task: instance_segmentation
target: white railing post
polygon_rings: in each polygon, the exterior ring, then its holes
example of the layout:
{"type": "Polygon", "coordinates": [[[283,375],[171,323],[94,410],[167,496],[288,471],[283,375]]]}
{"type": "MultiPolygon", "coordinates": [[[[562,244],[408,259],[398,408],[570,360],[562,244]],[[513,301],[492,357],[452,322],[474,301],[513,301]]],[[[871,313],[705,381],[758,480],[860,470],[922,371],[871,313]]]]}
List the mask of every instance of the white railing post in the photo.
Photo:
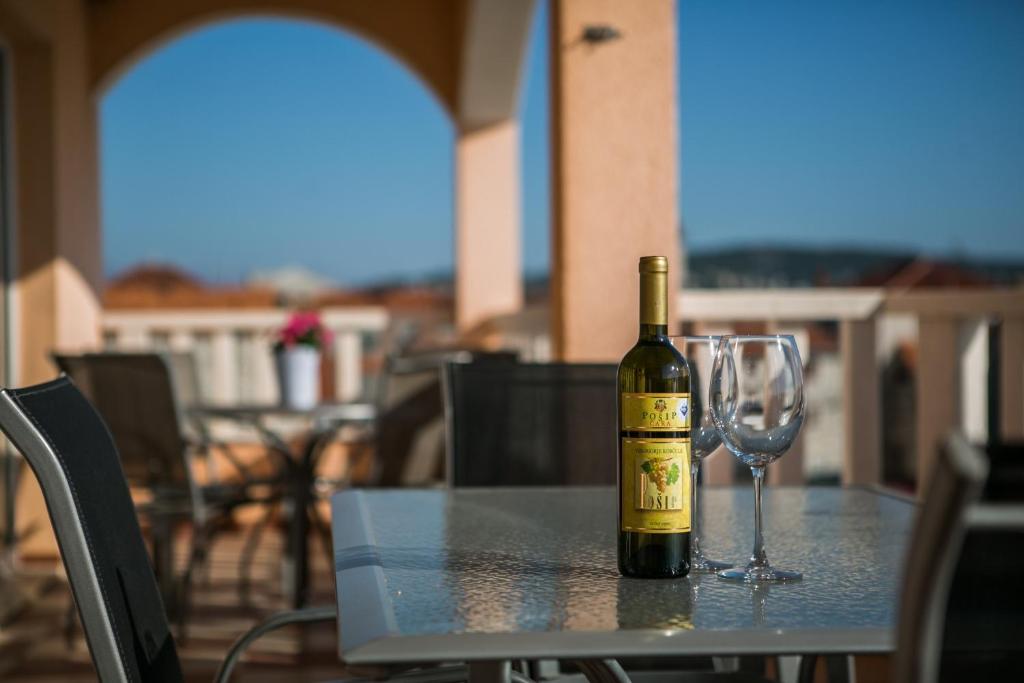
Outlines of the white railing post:
{"type": "Polygon", "coordinates": [[[179,329],[171,332],[169,340],[169,346],[172,351],[176,353],[187,353],[191,351],[194,345],[194,338],[190,329],[179,329]]]}
{"type": "MultiPolygon", "coordinates": [[[[801,485],[805,483],[804,466],[804,454],[807,429],[807,423],[814,409],[808,401],[805,410],[804,424],[790,448],[781,459],[772,464],[767,471],[767,484],[772,485],[801,485]]],[[[804,369],[810,357],[810,341],[806,326],[794,323],[790,324],[783,324],[773,321],[768,321],[766,328],[768,333],[792,335],[795,339],[804,369]]],[[[807,378],[805,373],[804,391],[807,392],[807,378]]]]}
{"type": "Polygon", "coordinates": [[[362,392],[362,339],[357,331],[347,330],[337,333],[334,342],[335,366],[335,387],[336,399],[343,401],[350,401],[359,398],[362,392]]]}
{"type": "Polygon", "coordinates": [[[916,445],[916,478],[918,492],[923,490],[939,448],[959,422],[959,369],[957,321],[949,317],[923,316],[919,318],[918,351],[915,376],[917,408],[915,435],[916,445]]]}
{"type": "Polygon", "coordinates": [[[237,355],[237,346],[234,331],[229,329],[221,329],[214,332],[211,339],[211,398],[215,403],[230,404],[238,400],[237,355]]]}
{"type": "Polygon", "coordinates": [[[1008,317],[1003,319],[1000,336],[1000,434],[1003,439],[1024,439],[1024,318],[1012,318],[1008,317]]]}
{"type": "Polygon", "coordinates": [[[150,344],[150,330],[141,326],[132,326],[119,329],[117,337],[117,346],[118,350],[129,351],[137,351],[149,348],[150,344]]]}
{"type": "Polygon", "coordinates": [[[254,387],[253,401],[260,402],[275,403],[280,399],[272,343],[261,335],[254,340],[256,347],[253,359],[254,387]]]}
{"type": "Polygon", "coordinates": [[[844,446],[842,466],[842,481],[843,485],[860,484],[878,484],[881,479],[881,398],[879,370],[876,357],[876,323],[873,315],[865,319],[845,319],[840,322],[840,350],[843,368],[843,389],[844,446]]]}
{"type": "Polygon", "coordinates": [[[959,422],[966,437],[974,442],[985,442],[988,438],[989,395],[988,391],[989,347],[989,319],[972,319],[962,321],[958,328],[958,342],[959,392],[959,422]]]}

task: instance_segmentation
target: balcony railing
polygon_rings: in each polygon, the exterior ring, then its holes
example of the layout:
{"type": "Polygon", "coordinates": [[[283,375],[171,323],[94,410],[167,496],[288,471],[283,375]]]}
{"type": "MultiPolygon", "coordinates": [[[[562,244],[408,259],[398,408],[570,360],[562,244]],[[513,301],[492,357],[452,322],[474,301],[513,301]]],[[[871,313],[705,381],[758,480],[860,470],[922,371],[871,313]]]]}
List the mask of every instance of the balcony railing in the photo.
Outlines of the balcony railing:
{"type": "MultiPolygon", "coordinates": [[[[150,310],[107,310],[102,319],[104,345],[110,350],[160,350],[195,353],[205,399],[213,403],[228,404],[240,402],[276,402],[278,393],[271,352],[272,332],[285,324],[289,312],[278,309],[254,309],[150,310]]],[[[363,346],[387,327],[389,319],[387,310],[377,307],[346,308],[325,308],[320,313],[324,324],[334,334],[333,355],[335,399],[354,400],[364,394],[363,346]]]]}
{"type": "MultiPolygon", "coordinates": [[[[902,341],[916,344],[914,439],[916,479],[920,482],[930,467],[940,443],[953,428],[963,429],[971,439],[989,438],[989,410],[997,411],[995,424],[1003,438],[1024,438],[1024,289],[892,291],[880,289],[745,290],[684,290],[679,297],[679,312],[700,333],[726,333],[740,324],[760,323],[770,330],[795,334],[806,362],[809,323],[838,321],[841,365],[842,441],[841,481],[845,484],[876,484],[882,480],[882,440],[881,367],[902,341]],[[990,363],[993,349],[998,355],[998,363],[990,363]]],[[[802,444],[797,444],[793,451],[769,469],[776,483],[803,483],[802,444]]],[[[732,459],[717,457],[708,461],[708,481],[725,484],[733,479],[732,459]]]]}
{"type": "MultiPolygon", "coordinates": [[[[681,319],[700,333],[725,333],[750,324],[795,335],[806,362],[815,359],[811,384],[818,387],[819,396],[811,396],[811,421],[792,451],[769,469],[770,482],[782,484],[802,483],[805,479],[804,444],[814,449],[812,461],[833,460],[843,484],[873,484],[882,482],[883,419],[912,420],[915,449],[911,464],[919,481],[929,469],[939,443],[950,430],[959,428],[978,441],[990,436],[990,409],[998,413],[995,426],[1004,438],[1024,438],[1024,290],[946,290],[895,292],[881,289],[683,290],[678,297],[681,319]],[[882,415],[882,368],[902,342],[916,347],[914,416],[882,415]],[[838,323],[838,353],[810,354],[810,326],[824,322],[838,323]],[[993,350],[999,354],[998,364],[990,363],[993,350]]],[[[113,311],[105,314],[103,325],[106,346],[118,349],[161,349],[195,352],[212,402],[273,401],[277,396],[268,333],[285,323],[286,311],[214,309],[198,311],[113,311]]],[[[334,347],[335,394],[339,400],[355,399],[363,393],[363,354],[365,341],[382,332],[389,323],[386,310],[369,307],[324,309],[322,318],[337,338],[334,347]]],[[[545,311],[513,315],[521,320],[499,334],[504,342],[536,349],[548,349],[545,311]]],[[[716,457],[708,461],[707,476],[711,483],[732,482],[735,470],[732,457],[716,457]]],[[[546,353],[531,353],[528,357],[543,361],[546,353]]]]}

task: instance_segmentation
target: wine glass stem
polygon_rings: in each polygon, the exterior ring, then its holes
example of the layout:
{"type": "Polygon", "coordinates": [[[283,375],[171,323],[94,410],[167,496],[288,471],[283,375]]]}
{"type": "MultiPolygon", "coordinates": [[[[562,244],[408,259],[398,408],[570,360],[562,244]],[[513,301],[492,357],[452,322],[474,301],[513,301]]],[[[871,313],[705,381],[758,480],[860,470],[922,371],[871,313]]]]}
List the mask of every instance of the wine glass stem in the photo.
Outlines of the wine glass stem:
{"type": "Polygon", "coordinates": [[[765,466],[755,466],[751,468],[753,479],[755,499],[755,525],[754,548],[751,560],[751,564],[757,566],[767,566],[767,560],[764,548],[762,528],[762,489],[765,472],[765,466]]]}
{"type": "Polygon", "coordinates": [[[690,510],[691,522],[691,556],[695,558],[699,558],[701,553],[700,546],[700,535],[699,528],[700,524],[698,490],[698,484],[700,467],[701,463],[700,459],[691,459],[690,468],[691,488],[690,486],[691,500],[691,506],[690,510]]]}

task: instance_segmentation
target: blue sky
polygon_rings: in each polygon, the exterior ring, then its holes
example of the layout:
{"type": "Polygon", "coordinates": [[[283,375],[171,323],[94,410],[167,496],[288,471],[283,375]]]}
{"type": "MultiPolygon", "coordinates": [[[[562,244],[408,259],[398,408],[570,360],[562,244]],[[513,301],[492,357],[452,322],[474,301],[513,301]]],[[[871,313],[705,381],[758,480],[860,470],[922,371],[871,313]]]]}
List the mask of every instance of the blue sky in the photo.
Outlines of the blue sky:
{"type": "MultiPolygon", "coordinates": [[[[934,253],[1024,258],[1024,40],[1024,4],[1011,1],[924,0],[760,3],[725,0],[679,2],[681,124],[681,209],[690,248],[743,244],[798,243],[888,246],[934,253]]],[[[214,25],[195,31],[153,53],[113,85],[101,102],[104,251],[109,274],[142,260],[175,262],[213,281],[238,282],[254,269],[300,263],[345,284],[448,270],[452,263],[452,128],[440,106],[412,74],[382,51],[342,31],[314,24],[257,18],[214,25]]],[[[542,9],[535,24],[521,106],[523,123],[524,259],[528,271],[544,271],[549,263],[549,226],[546,13],[542,9]]]]}

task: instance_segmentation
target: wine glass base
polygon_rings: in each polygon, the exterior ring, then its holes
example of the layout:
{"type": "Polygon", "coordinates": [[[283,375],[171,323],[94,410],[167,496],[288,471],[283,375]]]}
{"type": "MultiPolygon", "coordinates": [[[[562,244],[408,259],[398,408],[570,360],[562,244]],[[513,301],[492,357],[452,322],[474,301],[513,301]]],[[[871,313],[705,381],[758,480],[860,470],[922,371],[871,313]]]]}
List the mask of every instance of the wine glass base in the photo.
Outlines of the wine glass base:
{"type": "Polygon", "coordinates": [[[731,563],[712,560],[702,557],[695,558],[691,565],[690,570],[691,573],[716,573],[720,571],[734,567],[735,565],[731,563]]]}
{"type": "Polygon", "coordinates": [[[775,569],[771,567],[748,567],[742,568],[726,569],[716,573],[719,578],[731,581],[748,583],[783,582],[790,582],[802,580],[802,576],[800,572],[775,569]]]}

